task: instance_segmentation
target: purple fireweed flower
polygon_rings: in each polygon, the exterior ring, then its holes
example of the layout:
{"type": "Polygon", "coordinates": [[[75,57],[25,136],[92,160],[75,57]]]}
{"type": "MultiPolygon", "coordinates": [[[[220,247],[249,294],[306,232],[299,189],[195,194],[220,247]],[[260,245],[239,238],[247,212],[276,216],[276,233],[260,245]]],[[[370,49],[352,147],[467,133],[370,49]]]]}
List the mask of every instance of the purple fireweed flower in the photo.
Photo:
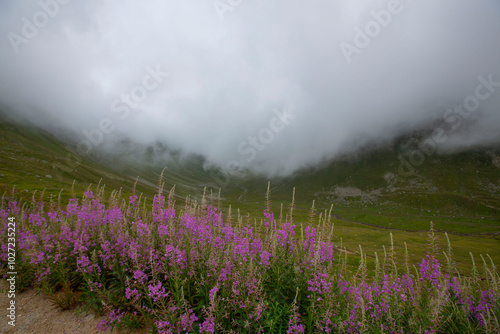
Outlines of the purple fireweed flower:
{"type": "Polygon", "coordinates": [[[131,195],[129,198],[129,205],[132,206],[135,204],[136,204],[137,200],[138,200],[138,196],[136,195],[131,195]]]}
{"type": "Polygon", "coordinates": [[[245,285],[247,289],[248,293],[248,295],[250,295],[256,292],[258,284],[259,283],[257,279],[256,278],[252,278],[251,280],[245,282],[245,285]]]}
{"type": "Polygon", "coordinates": [[[37,278],[38,282],[42,282],[45,278],[50,276],[51,272],[51,269],[49,268],[44,268],[44,270],[40,273],[37,276],[37,278]]]}
{"type": "Polygon", "coordinates": [[[448,273],[447,275],[446,273],[445,278],[448,284],[449,289],[456,297],[459,304],[464,304],[464,302],[462,298],[462,291],[457,277],[453,277],[450,281],[448,273]]]}
{"type": "Polygon", "coordinates": [[[33,225],[38,226],[46,225],[46,219],[42,217],[41,217],[40,213],[35,214],[31,213],[29,215],[29,223],[33,225]]]}
{"type": "Polygon", "coordinates": [[[30,264],[37,264],[42,263],[45,259],[45,253],[43,252],[36,252],[31,258],[30,264]]]}
{"type": "Polygon", "coordinates": [[[316,234],[316,228],[307,226],[305,230],[305,236],[303,242],[303,251],[306,252],[314,253],[314,249],[316,234]]]}
{"type": "Polygon", "coordinates": [[[98,275],[100,275],[102,271],[101,270],[100,266],[97,264],[95,264],[90,267],[94,267],[96,270],[98,275]]]}
{"type": "Polygon", "coordinates": [[[422,261],[420,265],[420,269],[421,281],[427,280],[431,282],[437,289],[440,289],[440,284],[438,279],[441,275],[440,269],[440,265],[438,261],[435,257],[431,258],[428,254],[422,261]]]}
{"type": "Polygon", "coordinates": [[[413,281],[411,277],[410,276],[405,274],[404,276],[403,274],[401,285],[402,283],[402,289],[408,293],[413,298],[415,298],[415,286],[413,281]]]}
{"type": "Polygon", "coordinates": [[[80,222],[85,222],[85,223],[91,220],[91,214],[89,209],[85,207],[83,207],[79,210],[81,211],[76,212],[77,217],[80,222]]]}
{"type": "Polygon", "coordinates": [[[141,255],[140,253],[141,247],[141,245],[140,244],[133,240],[129,240],[128,245],[127,253],[129,258],[134,261],[138,261],[141,255]]]}
{"type": "Polygon", "coordinates": [[[263,232],[268,232],[269,230],[270,229],[275,230],[276,228],[276,223],[274,217],[274,213],[266,210],[264,212],[265,220],[264,218],[265,231],[263,232]],[[270,224],[270,228],[269,226],[270,224]]]}
{"type": "Polygon", "coordinates": [[[262,253],[260,255],[260,264],[265,266],[269,266],[270,264],[270,259],[271,255],[270,253],[266,251],[262,251],[262,253]]]}
{"type": "Polygon", "coordinates": [[[138,195],[131,195],[129,198],[129,202],[126,213],[128,215],[126,216],[131,216],[135,210],[136,212],[139,207],[138,195]]]}
{"type": "Polygon", "coordinates": [[[222,250],[224,249],[225,243],[224,239],[218,236],[216,236],[213,241],[213,244],[217,249],[222,250]]]}
{"type": "Polygon", "coordinates": [[[293,325],[289,324],[289,329],[288,327],[287,334],[293,333],[291,334],[305,333],[305,332],[304,328],[302,324],[297,325],[293,325]]]}
{"type": "MultiPolygon", "coordinates": [[[[193,330],[193,326],[198,319],[191,308],[186,312],[182,313],[175,324],[173,324],[168,321],[164,321],[158,320],[154,322],[156,326],[159,334],[175,334],[185,332],[189,333],[193,330]]],[[[175,306],[169,308],[168,311],[172,314],[178,314],[179,308],[175,306]]]]}
{"type": "Polygon", "coordinates": [[[173,328],[174,326],[168,321],[161,321],[159,320],[154,322],[158,330],[158,333],[161,334],[173,334],[175,333],[173,328]]]}
{"type": "Polygon", "coordinates": [[[68,245],[72,245],[78,237],[78,232],[74,231],[72,231],[70,227],[64,226],[60,226],[61,231],[59,235],[59,239],[60,243],[64,243],[68,245]]]}
{"type": "Polygon", "coordinates": [[[92,273],[92,266],[88,257],[84,255],[80,256],[82,257],[77,258],[77,265],[80,269],[81,270],[86,273],[92,273]]]}
{"type": "Polygon", "coordinates": [[[202,324],[200,327],[200,332],[202,333],[206,332],[211,333],[215,333],[215,319],[213,316],[209,316],[202,324]]]}
{"type": "Polygon", "coordinates": [[[261,238],[256,238],[252,241],[251,248],[251,253],[252,255],[256,255],[260,253],[262,249],[262,245],[263,246],[261,238]]]}
{"type": "Polygon", "coordinates": [[[107,239],[100,244],[102,251],[99,255],[99,256],[103,262],[104,266],[111,270],[112,268],[111,266],[112,264],[110,260],[115,259],[114,250],[111,244],[107,239]]]}
{"type": "Polygon", "coordinates": [[[113,328],[112,327],[108,319],[104,319],[100,321],[96,326],[97,329],[104,332],[105,331],[109,331],[113,328]]]}
{"type": "Polygon", "coordinates": [[[331,292],[332,287],[332,283],[328,281],[328,274],[320,273],[315,273],[313,279],[308,281],[308,291],[316,292],[320,295],[331,292]]]}
{"type": "Polygon", "coordinates": [[[141,220],[140,219],[137,223],[137,230],[138,236],[150,235],[148,234],[150,233],[147,223],[145,223],[141,220]]]}
{"type": "Polygon", "coordinates": [[[239,291],[238,287],[240,283],[238,280],[234,280],[232,286],[232,290],[233,294],[237,296],[240,295],[240,291],[239,291]]]}
{"type": "Polygon", "coordinates": [[[394,293],[398,294],[402,289],[401,279],[398,277],[399,278],[395,278],[394,283],[393,281],[390,285],[390,291],[391,297],[393,293],[394,293]]]}
{"type": "Polygon", "coordinates": [[[163,236],[168,236],[169,234],[168,229],[168,225],[159,225],[158,228],[158,233],[160,237],[163,236]]]}
{"type": "Polygon", "coordinates": [[[336,328],[337,326],[336,324],[332,322],[331,317],[334,315],[330,312],[328,312],[328,313],[324,315],[322,320],[319,325],[320,325],[320,330],[323,332],[328,333],[332,333],[332,328],[336,328]]]}
{"type": "Polygon", "coordinates": [[[127,287],[125,291],[125,297],[128,299],[136,299],[140,297],[140,294],[138,290],[134,288],[135,289],[131,289],[127,287]]]}
{"type": "Polygon", "coordinates": [[[10,214],[15,215],[19,215],[21,208],[19,208],[16,201],[10,201],[9,204],[9,208],[10,214]]]}
{"type": "Polygon", "coordinates": [[[181,269],[185,268],[187,264],[187,258],[185,250],[180,250],[178,245],[175,248],[171,245],[166,245],[165,248],[165,255],[170,261],[169,265],[173,266],[175,262],[181,269]]]}
{"type": "Polygon", "coordinates": [[[147,276],[143,271],[139,270],[135,270],[133,274],[133,277],[136,282],[142,285],[147,278],[147,276]]]}
{"type": "Polygon", "coordinates": [[[238,239],[240,240],[236,240],[236,243],[233,249],[233,257],[236,259],[237,256],[240,256],[245,262],[247,259],[248,254],[249,256],[249,245],[248,238],[238,239]]]}
{"type": "Polygon", "coordinates": [[[250,241],[253,237],[253,227],[250,225],[247,226],[243,226],[242,229],[242,236],[245,236],[249,238],[250,241]]]}
{"type": "Polygon", "coordinates": [[[164,204],[164,196],[161,194],[157,194],[154,196],[153,203],[153,212],[157,213],[160,212],[160,211],[164,204]]]}
{"type": "Polygon", "coordinates": [[[123,218],[123,214],[120,209],[121,208],[115,207],[105,211],[104,216],[107,222],[109,222],[109,224],[113,224],[123,218]]]}
{"type": "Polygon", "coordinates": [[[3,222],[4,220],[4,219],[8,218],[10,214],[7,210],[1,209],[0,210],[0,220],[1,218],[3,222]]]}
{"type": "Polygon", "coordinates": [[[341,274],[339,274],[338,285],[340,289],[340,294],[342,295],[349,291],[350,285],[349,281],[345,280],[341,274]]]}
{"type": "Polygon", "coordinates": [[[472,323],[475,319],[481,327],[485,328],[485,320],[488,314],[490,314],[494,312],[498,309],[497,304],[498,302],[495,294],[491,291],[481,291],[481,293],[478,300],[475,299],[474,296],[468,296],[467,301],[469,312],[469,319],[472,323]]]}
{"type": "Polygon", "coordinates": [[[90,190],[88,190],[84,192],[84,198],[89,199],[93,199],[94,197],[94,195],[92,191],[90,190]]]}
{"type": "Polygon", "coordinates": [[[53,262],[54,264],[58,261],[61,256],[61,254],[59,253],[55,255],[54,258],[53,262]]]}
{"type": "Polygon", "coordinates": [[[59,213],[60,212],[50,212],[47,214],[49,218],[49,221],[52,223],[60,222],[62,220],[58,217],[59,213]]]}
{"type": "Polygon", "coordinates": [[[69,216],[77,214],[78,210],[78,203],[77,199],[70,199],[68,204],[66,212],[67,216],[69,216]]]}
{"type": "Polygon", "coordinates": [[[233,265],[230,261],[226,261],[226,265],[225,267],[221,269],[219,277],[219,282],[224,282],[230,279],[233,266],[233,265]]]}
{"type": "Polygon", "coordinates": [[[191,231],[196,231],[198,227],[198,222],[196,217],[190,215],[190,214],[187,213],[182,216],[181,217],[180,219],[182,226],[191,231]]]}
{"type": "Polygon", "coordinates": [[[102,289],[102,284],[97,282],[89,282],[89,287],[91,292],[92,291],[93,293],[94,289],[102,289]]]}
{"type": "Polygon", "coordinates": [[[289,326],[287,332],[287,334],[294,334],[305,333],[305,330],[302,324],[300,324],[300,320],[297,315],[298,314],[294,314],[293,318],[289,320],[289,326]]]}
{"type": "Polygon", "coordinates": [[[278,243],[284,248],[288,245],[290,245],[290,248],[293,249],[294,241],[293,236],[294,238],[295,233],[294,229],[295,225],[288,222],[286,222],[281,229],[277,229],[277,235],[276,235],[278,243]]]}
{"type": "Polygon", "coordinates": [[[168,294],[165,289],[162,285],[160,281],[158,281],[156,285],[149,284],[148,287],[149,294],[147,295],[151,298],[156,302],[160,300],[160,298],[164,298],[168,296],[168,294]]]}
{"type": "MultiPolygon", "coordinates": [[[[215,302],[211,304],[203,319],[199,321],[187,303],[178,308],[170,299],[166,310],[155,302],[170,297],[162,283],[170,280],[175,276],[183,281],[190,280],[206,288],[212,286],[208,296],[211,300],[218,299],[227,307],[245,313],[252,322],[258,321],[268,309],[266,294],[262,296],[263,272],[283,252],[271,253],[268,247],[277,243],[279,248],[295,247],[294,225],[288,222],[274,230],[277,239],[268,244],[254,234],[251,225],[240,227],[223,224],[220,211],[210,207],[206,214],[187,214],[176,220],[174,210],[165,209],[159,197],[156,212],[141,214],[142,210],[124,213],[117,207],[108,209],[88,191],[80,205],[75,198],[71,200],[66,211],[42,211],[44,203],[37,203],[28,207],[16,216],[16,246],[20,260],[30,262],[37,279],[45,282],[56,274],[56,268],[68,261],[75,261],[78,267],[77,274],[86,276],[82,282],[92,291],[106,292],[107,288],[89,278],[89,273],[98,278],[102,268],[111,279],[117,268],[131,277],[124,293],[127,300],[156,322],[159,332],[181,333],[205,330],[215,332],[215,302]],[[156,228],[159,236],[170,235],[161,242],[150,242],[141,237],[155,232],[156,228]],[[242,261],[250,259],[264,267],[251,270],[242,261]],[[222,290],[233,295],[226,301],[221,298],[222,290]],[[137,303],[139,299],[147,297],[150,303],[137,303]],[[165,239],[173,241],[162,250],[165,239]],[[158,319],[162,315],[169,317],[158,319]]],[[[484,290],[464,279],[468,284],[461,286],[459,278],[441,272],[441,264],[431,255],[426,256],[418,266],[422,285],[409,275],[398,275],[394,273],[363,282],[352,276],[350,282],[337,273],[335,279],[323,273],[336,271],[328,262],[333,260],[333,244],[318,241],[316,229],[307,226],[304,241],[297,245],[303,251],[294,253],[299,270],[308,276],[306,282],[310,300],[334,300],[339,309],[324,310],[317,304],[315,328],[322,332],[336,332],[355,333],[367,330],[389,333],[409,330],[405,317],[414,317],[423,307],[419,294],[424,293],[432,307],[437,306],[433,314],[433,327],[438,331],[438,321],[446,315],[443,307],[450,305],[471,322],[471,327],[484,331],[497,331],[498,291],[492,278],[479,284],[489,287],[484,290]],[[321,262],[316,262],[315,254],[321,262]],[[444,289],[439,289],[444,282],[444,289]]],[[[9,202],[8,208],[0,209],[1,229],[5,232],[7,227],[6,220],[16,210],[20,211],[16,203],[9,202]]],[[[294,313],[288,327],[292,333],[306,330],[300,323],[300,315],[294,313]]],[[[115,325],[121,318],[121,311],[115,309],[107,320],[107,325],[115,325]]],[[[0,261],[7,262],[7,245],[0,244],[0,261]]],[[[267,212],[266,223],[275,224],[273,213],[267,212]]],[[[431,326],[420,329],[432,333],[431,326]]]]}
{"type": "Polygon", "coordinates": [[[178,332],[183,331],[191,331],[193,326],[198,319],[194,313],[192,309],[189,309],[187,313],[183,313],[180,317],[179,322],[178,320],[177,326],[178,332]]]}
{"type": "Polygon", "coordinates": [[[386,275],[384,275],[384,278],[381,290],[381,293],[391,293],[389,286],[389,277],[386,273],[386,275]]]}
{"type": "Polygon", "coordinates": [[[222,233],[224,234],[224,238],[227,243],[229,243],[233,241],[235,233],[234,232],[234,228],[231,226],[227,224],[222,228],[222,233]]]}
{"type": "Polygon", "coordinates": [[[169,209],[162,210],[162,211],[153,215],[153,221],[154,223],[163,222],[167,222],[171,219],[174,219],[175,221],[175,211],[173,208],[169,208],[169,209]]]}
{"type": "Polygon", "coordinates": [[[216,285],[209,291],[209,299],[212,300],[213,300],[213,299],[218,291],[219,291],[219,287],[220,286],[216,285]]]}
{"type": "Polygon", "coordinates": [[[207,214],[206,218],[207,222],[209,222],[213,223],[216,227],[220,227],[223,226],[223,219],[222,212],[217,212],[217,208],[212,206],[208,206],[207,210],[207,214]]]}
{"type": "Polygon", "coordinates": [[[334,252],[332,243],[328,242],[320,242],[320,246],[319,244],[320,250],[320,261],[323,262],[328,261],[332,261],[334,257],[334,252]]]}
{"type": "Polygon", "coordinates": [[[114,310],[112,310],[108,315],[109,323],[112,324],[120,323],[122,318],[124,314],[125,316],[125,312],[120,312],[120,310],[116,309],[114,310]]]}

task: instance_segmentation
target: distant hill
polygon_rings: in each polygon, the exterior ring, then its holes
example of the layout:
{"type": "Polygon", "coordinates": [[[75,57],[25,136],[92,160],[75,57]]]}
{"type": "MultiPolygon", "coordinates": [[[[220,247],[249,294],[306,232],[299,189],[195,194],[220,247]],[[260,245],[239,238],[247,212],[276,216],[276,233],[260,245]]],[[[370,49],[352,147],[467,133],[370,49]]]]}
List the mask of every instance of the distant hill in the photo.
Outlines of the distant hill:
{"type": "Polygon", "coordinates": [[[34,190],[57,196],[62,188],[61,198],[69,199],[71,186],[75,180],[75,191],[81,192],[91,183],[106,184],[107,189],[123,189],[123,193],[130,193],[138,175],[137,191],[151,197],[157,190],[158,178],[163,168],[167,167],[165,174],[165,187],[167,191],[175,184],[178,197],[189,196],[200,201],[206,186],[206,197],[216,202],[220,188],[223,207],[232,206],[233,210],[240,208],[243,214],[247,212],[255,213],[262,210],[267,183],[271,180],[271,196],[274,211],[279,212],[281,202],[286,213],[295,186],[296,215],[306,220],[313,200],[317,212],[329,210],[332,203],[334,212],[340,218],[383,228],[410,230],[426,230],[431,219],[438,229],[462,234],[500,233],[500,149],[494,147],[477,149],[448,155],[419,153],[417,148],[409,149],[411,140],[424,138],[424,134],[402,137],[390,144],[372,149],[367,148],[312,168],[304,169],[289,177],[270,179],[249,173],[244,177],[226,176],[214,168],[206,168],[204,158],[197,156],[184,156],[159,142],[148,145],[139,145],[124,139],[118,143],[112,153],[97,152],[92,156],[79,156],[70,141],[64,142],[25,120],[21,123],[4,114],[0,114],[0,193],[10,193],[15,184],[17,193],[29,198],[34,190]],[[423,161],[416,159],[423,156],[423,161]]]}
{"type": "MultiPolygon", "coordinates": [[[[77,193],[81,193],[91,183],[96,184],[100,182],[111,189],[118,189],[123,188],[124,193],[132,191],[135,180],[129,176],[121,173],[89,157],[83,157],[77,154],[68,143],[63,142],[46,131],[35,126],[27,120],[14,119],[0,112],[0,194],[10,195],[12,191],[26,199],[31,198],[33,191],[37,190],[39,195],[45,190],[45,199],[52,194],[55,200],[61,191],[61,199],[68,199],[71,195],[71,187],[77,193]]],[[[154,193],[154,187],[143,183],[139,183],[137,190],[148,193],[154,193]]]]}

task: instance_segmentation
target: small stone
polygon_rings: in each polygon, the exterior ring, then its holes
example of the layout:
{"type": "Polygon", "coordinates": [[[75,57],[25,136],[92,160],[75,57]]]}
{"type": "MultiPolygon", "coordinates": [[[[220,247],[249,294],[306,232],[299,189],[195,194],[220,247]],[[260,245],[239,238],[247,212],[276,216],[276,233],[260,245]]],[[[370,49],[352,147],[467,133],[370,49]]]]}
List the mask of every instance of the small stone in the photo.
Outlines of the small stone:
{"type": "Polygon", "coordinates": [[[45,175],[46,178],[52,179],[52,176],[50,175],[45,175]]]}

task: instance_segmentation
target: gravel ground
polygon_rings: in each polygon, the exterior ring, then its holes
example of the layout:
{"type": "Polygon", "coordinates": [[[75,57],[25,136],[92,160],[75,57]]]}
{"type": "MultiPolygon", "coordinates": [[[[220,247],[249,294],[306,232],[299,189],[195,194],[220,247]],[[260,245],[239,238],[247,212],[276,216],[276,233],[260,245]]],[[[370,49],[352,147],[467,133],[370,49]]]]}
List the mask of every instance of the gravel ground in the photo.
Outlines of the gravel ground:
{"type": "MultiPolygon", "coordinates": [[[[7,307],[9,306],[10,300],[5,292],[6,282],[2,280],[0,284],[0,334],[12,334],[16,333],[23,334],[57,334],[61,333],[68,334],[78,333],[87,334],[95,334],[118,333],[118,330],[102,332],[95,327],[104,317],[95,318],[94,315],[86,314],[77,314],[76,310],[64,311],[57,310],[46,297],[35,294],[35,289],[31,288],[15,296],[16,316],[15,328],[7,323],[11,320],[7,316],[8,312],[7,307]]],[[[146,333],[144,332],[131,332],[134,333],[146,333]]]]}

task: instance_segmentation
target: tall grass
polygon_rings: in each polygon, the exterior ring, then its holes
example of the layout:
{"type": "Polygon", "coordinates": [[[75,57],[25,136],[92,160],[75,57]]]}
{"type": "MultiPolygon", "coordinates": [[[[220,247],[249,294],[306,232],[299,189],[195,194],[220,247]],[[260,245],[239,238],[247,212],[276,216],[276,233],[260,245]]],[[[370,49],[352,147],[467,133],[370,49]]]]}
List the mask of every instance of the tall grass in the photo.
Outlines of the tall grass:
{"type": "Polygon", "coordinates": [[[480,266],[473,257],[473,269],[469,276],[460,276],[454,267],[453,252],[450,243],[445,251],[446,264],[439,263],[435,236],[431,227],[428,255],[416,264],[408,263],[407,251],[400,266],[392,245],[380,258],[375,254],[375,270],[370,270],[361,245],[358,270],[348,270],[348,254],[332,244],[333,225],[327,212],[318,215],[312,207],[306,228],[293,222],[293,204],[283,218],[283,208],[278,220],[271,211],[269,186],[263,216],[260,222],[232,214],[230,209],[226,216],[205,197],[198,203],[187,198],[184,206],[176,206],[173,188],[166,199],[160,190],[150,207],[136,195],[132,195],[127,203],[121,202],[117,191],[105,200],[103,188],[87,190],[81,199],[74,198],[63,208],[53,202],[47,203],[33,199],[29,205],[5,200],[0,209],[2,247],[1,268],[6,273],[7,253],[7,217],[15,216],[17,223],[17,246],[18,292],[32,284],[51,297],[55,305],[67,309],[79,304],[85,309],[107,317],[100,325],[101,329],[113,328],[124,329],[149,327],[153,333],[489,333],[500,331],[499,274],[492,260],[482,257],[480,266]]]}

